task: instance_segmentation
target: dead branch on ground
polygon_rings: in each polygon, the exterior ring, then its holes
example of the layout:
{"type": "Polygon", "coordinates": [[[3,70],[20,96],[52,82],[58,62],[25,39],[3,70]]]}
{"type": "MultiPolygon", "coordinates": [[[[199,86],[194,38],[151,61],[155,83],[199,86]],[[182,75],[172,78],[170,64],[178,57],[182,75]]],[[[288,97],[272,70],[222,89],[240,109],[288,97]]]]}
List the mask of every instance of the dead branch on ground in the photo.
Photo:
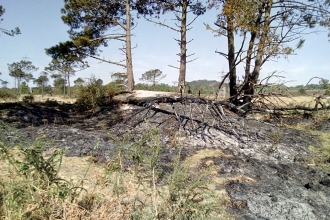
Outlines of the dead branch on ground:
{"type": "Polygon", "coordinates": [[[198,136],[204,139],[206,137],[212,135],[210,128],[223,131],[238,138],[238,139],[242,140],[241,136],[236,131],[231,120],[227,116],[227,114],[233,114],[223,109],[223,106],[227,106],[227,108],[235,108],[236,113],[237,112],[245,113],[245,111],[237,108],[237,107],[226,101],[221,101],[211,100],[199,97],[192,96],[186,97],[180,97],[173,96],[169,97],[157,97],[149,98],[151,97],[142,98],[132,97],[127,99],[125,103],[137,106],[137,108],[131,113],[128,116],[122,123],[131,127],[135,127],[147,120],[158,127],[164,126],[168,129],[175,130],[179,132],[185,133],[186,136],[198,136]],[[158,117],[160,113],[162,117],[158,117]]]}

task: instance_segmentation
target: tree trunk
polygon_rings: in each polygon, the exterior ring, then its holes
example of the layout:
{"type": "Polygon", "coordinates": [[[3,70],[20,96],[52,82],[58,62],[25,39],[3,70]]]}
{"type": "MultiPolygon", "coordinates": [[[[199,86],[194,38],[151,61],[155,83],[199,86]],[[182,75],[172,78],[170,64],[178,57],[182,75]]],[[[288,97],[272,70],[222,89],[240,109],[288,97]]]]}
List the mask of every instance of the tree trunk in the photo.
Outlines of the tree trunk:
{"type": "Polygon", "coordinates": [[[265,52],[265,50],[266,40],[269,32],[270,26],[269,28],[270,20],[270,14],[272,6],[272,0],[268,0],[266,4],[265,5],[265,18],[263,22],[263,26],[261,30],[261,35],[260,40],[258,44],[257,54],[256,55],[254,69],[249,80],[249,89],[245,91],[248,98],[249,96],[251,101],[252,98],[251,96],[255,93],[254,86],[258,83],[261,67],[263,63],[263,62],[262,58],[265,52]]]}
{"type": "Polygon", "coordinates": [[[187,21],[187,12],[188,2],[187,0],[183,0],[182,4],[181,21],[181,26],[180,31],[181,35],[180,44],[180,65],[178,85],[178,92],[180,92],[184,93],[185,88],[186,74],[186,58],[187,56],[186,51],[187,53],[186,47],[187,41],[186,43],[187,21]]]}
{"type": "Polygon", "coordinates": [[[132,92],[134,89],[134,82],[133,67],[132,62],[131,43],[131,26],[130,28],[131,22],[130,5],[130,1],[128,0],[126,2],[126,61],[127,77],[128,83],[127,87],[127,91],[132,92]]]}
{"type": "MultiPolygon", "coordinates": [[[[251,63],[252,59],[253,50],[257,33],[255,32],[257,31],[252,31],[251,36],[249,43],[249,46],[247,51],[247,55],[245,68],[245,72],[244,85],[247,83],[248,83],[250,76],[251,63]]],[[[260,20],[259,21],[260,23],[260,20]]]]}
{"type": "Polygon", "coordinates": [[[19,78],[17,78],[17,92],[21,93],[21,87],[20,89],[21,79],[19,78]]]}
{"type": "Polygon", "coordinates": [[[71,98],[71,94],[70,81],[70,74],[69,72],[67,76],[68,84],[68,90],[69,98],[71,98]]]}
{"type": "MultiPolygon", "coordinates": [[[[268,30],[266,34],[265,29],[262,29],[262,22],[266,27],[267,20],[266,22],[267,16],[267,11],[269,8],[269,14],[272,7],[265,3],[260,6],[260,7],[258,11],[258,16],[255,23],[256,29],[251,31],[251,36],[247,53],[245,72],[245,76],[242,89],[241,91],[244,93],[244,104],[246,103],[250,103],[252,100],[252,96],[254,93],[254,86],[257,82],[259,77],[259,74],[262,63],[261,61],[264,50],[264,44],[265,38],[262,37],[263,36],[267,36],[268,32],[268,30]],[[255,60],[255,67],[252,74],[251,72],[250,74],[253,51],[253,50],[257,36],[257,32],[258,30],[262,32],[262,35],[260,39],[258,44],[258,48],[257,53],[255,60]],[[262,17],[264,9],[265,11],[266,9],[265,16],[265,21],[262,21],[262,17]]],[[[269,22],[269,18],[268,16],[268,20],[269,22]]]]}
{"type": "Polygon", "coordinates": [[[229,74],[229,81],[230,97],[230,102],[236,105],[238,104],[237,98],[237,94],[236,79],[237,78],[236,73],[235,54],[234,32],[234,27],[233,20],[229,17],[227,16],[228,23],[227,28],[227,32],[228,50],[228,54],[229,74]]]}
{"type": "Polygon", "coordinates": [[[17,79],[15,77],[14,80],[15,88],[16,92],[18,92],[17,79]]]}
{"type": "MultiPolygon", "coordinates": [[[[251,83],[250,85],[251,77],[250,71],[251,67],[251,64],[253,52],[255,41],[257,35],[256,31],[252,31],[251,36],[249,43],[249,46],[247,51],[247,55],[245,69],[245,74],[244,79],[243,86],[240,92],[239,93],[243,92],[245,94],[249,94],[246,96],[244,96],[243,104],[244,102],[244,104],[252,101],[248,91],[251,89],[251,83]]],[[[259,20],[258,18],[257,23],[260,23],[260,19],[259,20]]],[[[259,19],[261,17],[260,15],[259,19]]]]}
{"type": "Polygon", "coordinates": [[[44,83],[42,81],[42,99],[44,95],[44,83]]]}
{"type": "Polygon", "coordinates": [[[66,79],[66,75],[64,75],[64,81],[63,88],[63,92],[64,98],[66,95],[66,81],[65,83],[66,79]]]}

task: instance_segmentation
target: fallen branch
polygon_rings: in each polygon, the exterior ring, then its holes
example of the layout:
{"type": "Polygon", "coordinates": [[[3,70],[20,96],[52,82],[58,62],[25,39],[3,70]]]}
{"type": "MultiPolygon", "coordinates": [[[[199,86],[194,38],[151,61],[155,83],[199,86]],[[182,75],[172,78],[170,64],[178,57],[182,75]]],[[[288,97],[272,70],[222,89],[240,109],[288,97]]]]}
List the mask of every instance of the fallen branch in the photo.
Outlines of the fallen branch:
{"type": "Polygon", "coordinates": [[[150,120],[158,113],[162,113],[166,115],[165,120],[163,117],[162,122],[152,122],[159,124],[156,126],[159,126],[168,120],[168,116],[174,117],[177,122],[177,128],[174,123],[173,126],[180,131],[184,131],[189,135],[201,135],[201,137],[208,136],[205,132],[210,131],[209,128],[213,128],[217,130],[225,131],[236,136],[241,140],[242,140],[239,134],[235,131],[234,127],[230,121],[226,116],[224,111],[221,105],[229,106],[236,109],[237,113],[239,111],[243,113],[246,112],[225,101],[215,101],[193,96],[187,97],[182,97],[173,96],[169,97],[147,97],[143,98],[133,97],[127,97],[124,101],[125,103],[138,106],[143,106],[132,113],[130,115],[123,123],[135,124],[132,126],[136,126],[146,119],[150,120]],[[160,107],[159,104],[170,104],[160,107]]]}

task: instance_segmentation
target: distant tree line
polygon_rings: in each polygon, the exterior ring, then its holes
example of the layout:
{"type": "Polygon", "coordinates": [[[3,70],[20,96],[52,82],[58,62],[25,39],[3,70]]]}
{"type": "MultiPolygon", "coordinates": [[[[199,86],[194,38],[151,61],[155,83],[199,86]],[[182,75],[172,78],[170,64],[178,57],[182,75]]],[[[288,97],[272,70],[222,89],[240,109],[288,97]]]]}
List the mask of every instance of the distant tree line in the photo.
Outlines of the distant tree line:
{"type": "MultiPolygon", "coordinates": [[[[39,69],[26,59],[8,65],[9,75],[15,78],[15,87],[18,93],[25,91],[23,87],[33,81],[38,87],[42,95],[49,90],[49,77],[53,78],[55,91],[67,96],[72,95],[70,80],[77,72],[89,67],[85,59],[89,57],[126,68],[125,73],[113,73],[111,85],[115,85],[116,90],[132,91],[138,88],[145,87],[150,89],[173,90],[158,82],[166,76],[158,69],[150,70],[143,74],[141,80],[152,84],[151,85],[135,84],[133,70],[133,61],[131,41],[132,31],[137,23],[134,18],[143,17],[149,21],[167,28],[178,33],[177,41],[179,46],[179,66],[171,65],[171,67],[178,69],[179,74],[176,91],[192,93],[215,93],[225,86],[229,86],[230,101],[236,105],[250,103],[259,86],[261,69],[266,62],[293,55],[304,43],[304,34],[313,32],[313,28],[320,27],[330,28],[330,21],[329,0],[315,0],[311,1],[293,0],[211,0],[206,2],[197,0],[185,0],[175,1],[171,0],[157,1],[135,0],[102,1],[96,0],[85,1],[65,0],[61,11],[63,22],[69,26],[70,41],[60,42],[44,51],[53,59],[35,79],[32,73],[39,69]],[[225,38],[227,45],[224,51],[215,51],[227,60],[228,70],[216,89],[215,85],[195,85],[191,82],[186,82],[186,65],[195,59],[190,58],[195,53],[188,53],[188,44],[192,41],[187,37],[187,33],[197,18],[205,14],[211,8],[218,10],[218,14],[214,19],[214,25],[205,24],[206,29],[210,31],[216,36],[220,36],[225,38]],[[100,48],[109,44],[114,40],[119,40],[124,44],[120,50],[126,55],[123,61],[109,60],[100,56],[100,48]],[[160,18],[166,13],[174,15],[173,23],[160,22],[160,18]],[[237,72],[242,65],[244,69],[243,82],[238,81],[237,72]],[[226,78],[229,82],[225,83],[226,78]]],[[[12,36],[20,33],[20,29],[8,30],[0,27],[1,32],[12,36]]],[[[0,7],[0,20],[5,10],[1,5],[0,7]]],[[[311,89],[315,84],[308,84],[303,89],[311,89]]],[[[84,82],[77,82],[77,86],[85,86],[84,82]]]]}

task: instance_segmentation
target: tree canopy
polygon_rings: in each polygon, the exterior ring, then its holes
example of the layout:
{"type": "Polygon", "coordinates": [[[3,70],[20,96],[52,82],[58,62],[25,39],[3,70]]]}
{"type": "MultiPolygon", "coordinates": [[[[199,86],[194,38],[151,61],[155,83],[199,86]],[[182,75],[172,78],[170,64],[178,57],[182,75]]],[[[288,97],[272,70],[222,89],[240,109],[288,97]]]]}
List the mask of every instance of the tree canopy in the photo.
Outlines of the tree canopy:
{"type": "Polygon", "coordinates": [[[281,57],[287,58],[303,45],[304,41],[303,35],[312,32],[312,27],[329,25],[329,12],[327,9],[327,5],[317,0],[310,1],[272,0],[237,0],[214,0],[210,6],[221,6],[221,13],[219,14],[215,23],[218,29],[214,29],[206,24],[207,29],[211,29],[216,35],[225,36],[227,39],[228,52],[216,51],[227,59],[229,71],[227,75],[230,80],[230,90],[231,100],[237,104],[237,98],[244,93],[244,102],[246,103],[251,101],[255,88],[259,81],[261,67],[268,61],[277,59],[281,57]],[[244,65],[244,80],[242,84],[237,85],[236,69],[239,64],[244,65]]]}
{"type": "MultiPolygon", "coordinates": [[[[70,80],[70,76],[75,75],[75,72],[85,69],[88,67],[88,63],[83,61],[83,57],[79,55],[80,54],[76,52],[77,48],[72,41],[65,41],[67,42],[62,42],[50,48],[46,49],[46,54],[52,57],[52,61],[50,62],[49,66],[45,68],[46,70],[59,73],[62,74],[68,84],[69,95],[71,98],[70,80]]],[[[65,86],[64,84],[64,96],[65,94],[65,86]]]]}
{"type": "Polygon", "coordinates": [[[9,76],[13,77],[16,80],[15,85],[17,89],[18,90],[22,81],[23,80],[27,82],[29,82],[33,77],[32,72],[36,71],[39,69],[33,65],[31,61],[26,60],[22,60],[18,62],[14,62],[10,64],[8,64],[9,76]]]}
{"type": "Polygon", "coordinates": [[[112,73],[111,76],[112,81],[114,82],[117,87],[119,87],[120,90],[125,90],[127,86],[127,75],[126,73],[116,72],[117,73],[112,73]]]}
{"type": "Polygon", "coordinates": [[[206,8],[201,1],[197,0],[181,0],[177,1],[171,0],[164,0],[162,1],[152,1],[144,6],[150,9],[144,11],[144,15],[152,15],[156,14],[158,18],[160,16],[158,15],[170,12],[174,13],[176,22],[175,25],[172,26],[165,23],[152,20],[147,18],[150,21],[154,23],[170,29],[181,34],[179,39],[175,39],[178,43],[180,47],[180,51],[177,55],[180,57],[179,61],[180,63],[179,68],[171,65],[169,66],[179,69],[178,87],[178,91],[184,92],[185,88],[186,78],[186,67],[187,63],[194,60],[187,61],[187,58],[195,54],[187,54],[187,44],[193,40],[187,40],[187,32],[192,24],[198,17],[206,12],[206,8]],[[188,14],[192,14],[193,18],[194,19],[188,20],[188,14]]]}
{"type": "Polygon", "coordinates": [[[82,78],[78,77],[80,78],[77,78],[74,82],[75,85],[78,86],[83,86],[85,82],[82,78]]]}
{"type": "Polygon", "coordinates": [[[155,86],[158,82],[166,77],[166,75],[165,75],[158,69],[152,69],[154,70],[150,70],[144,73],[140,79],[140,80],[145,81],[152,83],[153,86],[155,86]]]}
{"type": "Polygon", "coordinates": [[[44,93],[44,89],[47,85],[48,81],[49,83],[48,72],[42,71],[44,72],[41,72],[38,78],[34,79],[34,83],[38,85],[41,89],[41,92],[43,98],[44,93]]]}
{"type": "MultiPolygon", "coordinates": [[[[12,36],[19,34],[21,34],[20,30],[17,26],[15,29],[10,30],[0,27],[0,32],[1,32],[7,35],[12,36]]],[[[0,5],[0,24],[2,20],[3,22],[3,18],[1,18],[5,12],[5,8],[2,8],[4,7],[0,5]]]]}
{"type": "Polygon", "coordinates": [[[62,19],[70,28],[69,34],[75,45],[85,49],[84,55],[113,64],[125,67],[127,71],[128,84],[127,88],[131,92],[134,88],[134,80],[132,63],[131,44],[131,26],[133,23],[131,16],[132,1],[126,0],[115,1],[109,0],[102,1],[94,0],[86,1],[82,0],[64,0],[65,4],[62,10],[62,19]],[[125,65],[120,61],[111,61],[97,57],[99,52],[97,49],[101,46],[108,46],[109,40],[118,40],[126,43],[122,50],[125,54],[125,65]],[[122,30],[122,32],[118,34],[118,29],[122,30]],[[110,30],[114,30],[114,33],[109,33],[110,30]]]}

